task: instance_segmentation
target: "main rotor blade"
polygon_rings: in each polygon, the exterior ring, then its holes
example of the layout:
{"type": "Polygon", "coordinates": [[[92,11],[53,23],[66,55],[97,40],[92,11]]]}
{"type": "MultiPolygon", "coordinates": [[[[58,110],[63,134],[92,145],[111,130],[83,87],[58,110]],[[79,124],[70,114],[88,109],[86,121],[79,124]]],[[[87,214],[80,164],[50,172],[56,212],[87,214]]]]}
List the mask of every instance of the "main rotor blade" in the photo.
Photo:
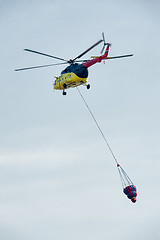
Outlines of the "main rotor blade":
{"type": "Polygon", "coordinates": [[[85,62],[90,60],[92,59],[86,59],[88,60],[84,59],[86,60],[77,60],[74,62],[78,63],[85,62]]]}
{"type": "Polygon", "coordinates": [[[57,65],[68,64],[68,62],[65,62],[63,63],[52,64],[44,65],[36,66],[23,68],[17,69],[14,70],[16,71],[28,70],[40,68],[53,66],[57,65]]]}
{"type": "Polygon", "coordinates": [[[96,46],[102,42],[104,40],[99,40],[98,42],[93,45],[85,51],[79,55],[75,58],[72,60],[74,61],[79,58],[80,58],[89,51],[96,46]]]}
{"type": "Polygon", "coordinates": [[[40,52],[34,50],[28,49],[23,49],[26,51],[38,54],[49,57],[60,60],[64,61],[68,61],[66,60],[65,59],[54,56],[40,52]]]}
{"type": "Polygon", "coordinates": [[[114,59],[119,58],[130,57],[134,55],[132,54],[127,55],[117,56],[112,57],[108,57],[103,60],[108,59],[114,59]]]}

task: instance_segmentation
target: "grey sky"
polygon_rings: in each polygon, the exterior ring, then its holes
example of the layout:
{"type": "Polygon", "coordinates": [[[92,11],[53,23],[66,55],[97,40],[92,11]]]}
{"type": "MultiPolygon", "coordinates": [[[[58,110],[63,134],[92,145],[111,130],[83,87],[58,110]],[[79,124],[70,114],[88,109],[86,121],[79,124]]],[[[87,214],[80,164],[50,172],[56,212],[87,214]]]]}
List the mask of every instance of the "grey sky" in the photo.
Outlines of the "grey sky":
{"type": "MultiPolygon", "coordinates": [[[[160,236],[159,224],[160,220],[159,193],[160,143],[160,116],[159,103],[160,99],[159,66],[159,59],[160,53],[159,46],[160,36],[159,1],[53,1],[46,0],[42,1],[30,0],[4,1],[0,0],[0,50],[1,54],[0,89],[0,109],[1,113],[0,140],[0,240],[33,240],[38,239],[73,240],[121,239],[126,240],[142,239],[153,239],[158,240],[160,236]],[[138,199],[136,204],[132,204],[123,194],[119,177],[115,164],[105,144],[76,89],[68,90],[67,96],[62,96],[61,92],[52,90],[55,75],[59,75],[64,66],[21,72],[14,72],[14,68],[45,64],[58,63],[48,58],[25,52],[23,48],[30,48],[67,59],[73,58],[100,39],[103,30],[107,41],[112,43],[109,56],[134,53],[134,58],[114,60],[95,65],[89,69],[89,76],[88,80],[92,88],[88,90],[82,86],[80,89],[100,125],[118,160],[138,188],[138,199]]],[[[99,54],[102,46],[98,46],[84,57],[88,58],[94,54],[99,54]]]]}

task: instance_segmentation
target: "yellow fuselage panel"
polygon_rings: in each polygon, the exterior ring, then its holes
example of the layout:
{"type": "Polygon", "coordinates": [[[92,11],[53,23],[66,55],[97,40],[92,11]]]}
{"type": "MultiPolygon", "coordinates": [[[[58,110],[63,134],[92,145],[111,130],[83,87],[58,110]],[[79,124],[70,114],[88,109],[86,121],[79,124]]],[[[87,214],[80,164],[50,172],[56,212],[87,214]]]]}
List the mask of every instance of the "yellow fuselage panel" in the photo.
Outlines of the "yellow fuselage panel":
{"type": "Polygon", "coordinates": [[[72,88],[78,86],[87,82],[87,78],[81,78],[79,77],[75,74],[71,72],[70,73],[66,73],[61,75],[61,76],[56,78],[54,86],[54,89],[58,89],[61,90],[66,89],[72,87],[72,88]]]}

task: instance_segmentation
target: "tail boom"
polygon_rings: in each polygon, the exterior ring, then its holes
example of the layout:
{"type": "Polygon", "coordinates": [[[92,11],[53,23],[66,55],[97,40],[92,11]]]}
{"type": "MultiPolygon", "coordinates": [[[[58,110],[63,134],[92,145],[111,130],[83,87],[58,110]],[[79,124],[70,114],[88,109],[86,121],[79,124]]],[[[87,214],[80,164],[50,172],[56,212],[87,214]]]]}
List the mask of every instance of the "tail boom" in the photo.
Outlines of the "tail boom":
{"type": "Polygon", "coordinates": [[[111,44],[108,43],[107,46],[106,50],[104,54],[100,56],[85,62],[84,64],[83,62],[83,66],[87,68],[97,63],[102,61],[103,59],[107,58],[109,50],[109,48],[111,44]]]}

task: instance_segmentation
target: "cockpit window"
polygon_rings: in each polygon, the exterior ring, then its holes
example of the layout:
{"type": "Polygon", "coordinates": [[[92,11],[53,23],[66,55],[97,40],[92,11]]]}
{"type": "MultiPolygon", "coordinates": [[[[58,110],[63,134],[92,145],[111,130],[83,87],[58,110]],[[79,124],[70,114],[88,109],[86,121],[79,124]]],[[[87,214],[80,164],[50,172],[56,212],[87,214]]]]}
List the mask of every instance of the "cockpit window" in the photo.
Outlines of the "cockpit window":
{"type": "Polygon", "coordinates": [[[64,69],[61,73],[62,74],[71,72],[70,71],[70,66],[68,66],[68,67],[64,69]]]}

